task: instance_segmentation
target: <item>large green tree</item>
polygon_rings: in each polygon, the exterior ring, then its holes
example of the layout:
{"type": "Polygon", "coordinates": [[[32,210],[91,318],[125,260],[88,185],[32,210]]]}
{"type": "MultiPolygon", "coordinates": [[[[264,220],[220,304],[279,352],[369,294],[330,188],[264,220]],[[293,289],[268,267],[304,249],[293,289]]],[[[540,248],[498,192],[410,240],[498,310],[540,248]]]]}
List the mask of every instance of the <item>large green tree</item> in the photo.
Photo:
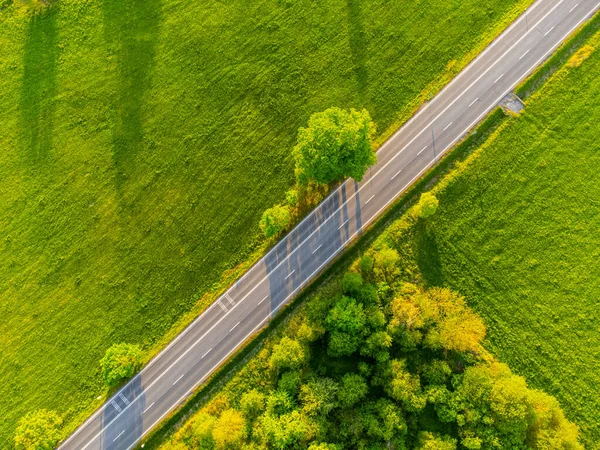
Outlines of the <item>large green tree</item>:
{"type": "Polygon", "coordinates": [[[351,177],[358,181],[361,180],[368,167],[376,163],[376,156],[373,147],[372,139],[375,132],[375,126],[367,110],[358,111],[354,109],[346,110],[334,107],[322,112],[313,114],[310,118],[307,128],[300,128],[298,135],[298,142],[294,150],[297,163],[297,173],[300,184],[307,184],[310,179],[320,183],[327,184],[341,179],[345,177],[351,177]]]}

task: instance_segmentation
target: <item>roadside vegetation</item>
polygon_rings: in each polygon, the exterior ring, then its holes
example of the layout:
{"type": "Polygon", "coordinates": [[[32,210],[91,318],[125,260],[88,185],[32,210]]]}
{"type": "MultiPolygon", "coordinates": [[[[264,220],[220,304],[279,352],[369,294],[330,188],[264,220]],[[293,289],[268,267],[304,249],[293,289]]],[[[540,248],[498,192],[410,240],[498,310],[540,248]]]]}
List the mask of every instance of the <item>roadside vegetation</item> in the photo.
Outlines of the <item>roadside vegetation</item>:
{"type": "Polygon", "coordinates": [[[600,188],[595,172],[599,166],[600,112],[591,106],[600,102],[597,75],[600,69],[600,34],[595,34],[528,100],[522,116],[500,118],[496,113],[488,139],[479,148],[466,141],[463,149],[472,152],[443,177],[373,243],[366,247],[344,275],[334,273],[270,335],[256,355],[163,445],[162,449],[221,448],[209,430],[224,411],[238,410],[245,426],[234,439],[259,447],[269,440],[270,448],[281,448],[281,441],[301,448],[332,449],[342,441],[345,449],[366,444],[410,442],[408,449],[490,448],[523,448],[513,438],[524,435],[525,448],[598,448],[598,361],[600,344],[597,328],[598,268],[600,188]],[[332,410],[311,415],[311,397],[307,395],[317,384],[333,395],[319,395],[332,410]],[[458,315],[431,313],[430,306],[460,303],[458,292],[466,296],[467,305],[458,315]],[[387,418],[371,416],[369,406],[374,399],[388,398],[387,418]],[[268,408],[292,390],[287,413],[268,408]],[[453,379],[437,398],[433,372],[443,380],[453,379]],[[396,361],[395,368],[380,386],[381,367],[396,361]],[[437,401],[449,393],[453,407],[444,410],[437,401]],[[575,443],[576,429],[569,419],[579,426],[581,444],[575,443]],[[494,359],[508,363],[518,376],[494,359]],[[333,427],[323,427],[322,414],[333,427]],[[427,403],[419,415],[419,400],[427,403]],[[435,320],[444,317],[447,327],[435,320]]]}
{"type": "Polygon", "coordinates": [[[320,4],[305,1],[203,2],[108,0],[97,2],[64,0],[40,7],[35,15],[7,0],[0,1],[0,223],[0,308],[3,314],[0,323],[0,447],[10,447],[20,418],[39,409],[56,410],[63,422],[62,435],[74,429],[107,394],[99,362],[109,347],[122,342],[141,346],[146,359],[164,344],[166,332],[182,327],[204,294],[222,288],[221,275],[261,253],[260,217],[266,208],[283,202],[295,179],[293,151],[298,127],[305,126],[311,114],[331,107],[367,109],[380,130],[375,142],[380,142],[459,70],[532,0],[476,1],[330,1],[320,4]]]}
{"type": "Polygon", "coordinates": [[[600,88],[600,35],[596,34],[586,42],[544,86],[527,100],[522,117],[507,119],[503,130],[491,139],[470,166],[445,189],[439,193],[440,211],[424,226],[416,227],[413,235],[404,245],[403,260],[411,260],[426,286],[447,286],[465,295],[488,326],[487,348],[535,387],[556,396],[570,418],[579,425],[586,448],[596,449],[600,440],[600,370],[600,335],[598,331],[600,287],[600,234],[600,184],[598,180],[600,129],[600,88]]]}
{"type": "Polygon", "coordinates": [[[320,202],[328,191],[329,186],[346,178],[352,178],[360,183],[368,168],[377,162],[373,140],[376,128],[368,111],[344,110],[335,106],[324,111],[313,114],[309,119],[307,127],[301,127],[298,132],[297,144],[294,149],[296,184],[286,195],[286,203],[276,205],[264,212],[259,225],[267,239],[279,237],[282,233],[290,229],[308,212],[320,202]]]}
{"type": "Polygon", "coordinates": [[[580,450],[577,426],[567,420],[556,399],[546,393],[529,388],[525,380],[494,359],[481,345],[486,333],[484,321],[468,307],[465,298],[446,288],[434,287],[426,290],[406,280],[413,278],[402,261],[397,247],[412,227],[427,226],[437,207],[437,198],[428,192],[403,218],[397,221],[355,261],[344,275],[332,278],[320,288],[213,399],[199,411],[161,448],[167,450],[244,448],[249,449],[401,449],[436,450],[514,448],[539,450],[558,449],[580,450]]]}

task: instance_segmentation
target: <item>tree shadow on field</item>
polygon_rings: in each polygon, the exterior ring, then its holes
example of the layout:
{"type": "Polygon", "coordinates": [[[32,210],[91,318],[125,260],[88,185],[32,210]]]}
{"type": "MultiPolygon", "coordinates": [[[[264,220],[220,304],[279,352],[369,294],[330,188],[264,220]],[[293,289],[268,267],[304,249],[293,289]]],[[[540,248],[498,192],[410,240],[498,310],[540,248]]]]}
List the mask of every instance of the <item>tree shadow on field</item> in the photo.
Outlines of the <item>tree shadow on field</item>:
{"type": "Polygon", "coordinates": [[[361,102],[364,104],[366,100],[365,97],[368,81],[368,75],[366,67],[367,45],[367,41],[362,20],[361,5],[361,0],[347,0],[349,31],[349,42],[355,66],[354,70],[361,102]]]}
{"type": "Polygon", "coordinates": [[[415,259],[427,287],[444,286],[444,278],[437,240],[434,232],[429,229],[425,220],[419,220],[415,227],[414,240],[414,251],[415,259]]]}
{"type": "Polygon", "coordinates": [[[24,67],[19,105],[21,136],[24,155],[30,168],[34,171],[38,172],[44,168],[53,146],[53,128],[54,100],[56,93],[57,53],[58,55],[56,18],[59,6],[55,6],[44,13],[32,16],[28,24],[25,43],[23,63],[24,67]]]}
{"type": "Polygon", "coordinates": [[[113,98],[113,113],[115,117],[115,126],[113,131],[112,156],[116,171],[117,192],[122,200],[124,184],[135,172],[136,155],[144,148],[144,131],[142,107],[151,86],[155,55],[155,49],[159,34],[162,0],[103,0],[102,5],[105,41],[108,49],[109,57],[115,61],[117,73],[117,90],[113,98]]]}

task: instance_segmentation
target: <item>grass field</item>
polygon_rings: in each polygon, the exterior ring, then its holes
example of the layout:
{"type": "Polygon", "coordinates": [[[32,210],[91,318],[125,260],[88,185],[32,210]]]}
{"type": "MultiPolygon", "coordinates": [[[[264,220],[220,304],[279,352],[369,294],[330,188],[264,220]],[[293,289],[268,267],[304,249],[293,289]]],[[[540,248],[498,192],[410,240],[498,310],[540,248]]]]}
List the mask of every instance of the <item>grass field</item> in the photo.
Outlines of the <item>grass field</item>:
{"type": "Polygon", "coordinates": [[[294,176],[290,154],[297,127],[304,124],[311,113],[331,106],[368,108],[383,135],[389,134],[425,97],[434,92],[532,0],[438,1],[333,0],[326,2],[262,0],[253,3],[205,1],[62,0],[45,14],[31,18],[10,8],[0,9],[0,344],[0,447],[9,447],[17,419],[27,412],[43,407],[61,412],[71,430],[97,403],[96,396],[104,394],[97,363],[107,347],[116,342],[136,342],[149,349],[229,269],[248,258],[258,240],[257,222],[263,209],[282,199],[294,176]]]}
{"type": "Polygon", "coordinates": [[[440,212],[425,226],[417,227],[413,244],[415,261],[427,284],[450,286],[468,297],[477,311],[485,318],[488,329],[487,347],[514,370],[528,379],[529,384],[555,395],[571,419],[579,425],[586,448],[600,448],[600,370],[600,335],[598,331],[600,288],[600,182],[597,177],[600,160],[600,86],[597,79],[600,68],[600,51],[590,52],[600,46],[600,35],[596,35],[576,56],[582,66],[564,68],[527,102],[526,111],[522,117],[509,119],[505,129],[489,142],[479,156],[440,196],[440,212]]]}

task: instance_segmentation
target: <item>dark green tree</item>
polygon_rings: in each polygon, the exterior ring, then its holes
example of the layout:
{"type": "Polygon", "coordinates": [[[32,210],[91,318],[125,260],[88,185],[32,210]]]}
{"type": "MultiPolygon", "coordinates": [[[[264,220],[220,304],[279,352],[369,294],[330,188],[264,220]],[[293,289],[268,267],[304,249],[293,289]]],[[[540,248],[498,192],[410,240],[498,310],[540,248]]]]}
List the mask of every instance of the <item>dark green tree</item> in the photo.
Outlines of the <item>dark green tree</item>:
{"type": "Polygon", "coordinates": [[[348,373],[343,376],[339,384],[339,388],[337,395],[340,405],[345,408],[352,407],[365,398],[368,392],[368,386],[366,381],[361,375],[348,373]]]}
{"type": "Polygon", "coordinates": [[[328,354],[335,357],[349,355],[357,351],[366,331],[366,316],[363,305],[352,298],[344,296],[336,302],[335,306],[330,310],[325,322],[326,328],[329,332],[328,354]]]}

